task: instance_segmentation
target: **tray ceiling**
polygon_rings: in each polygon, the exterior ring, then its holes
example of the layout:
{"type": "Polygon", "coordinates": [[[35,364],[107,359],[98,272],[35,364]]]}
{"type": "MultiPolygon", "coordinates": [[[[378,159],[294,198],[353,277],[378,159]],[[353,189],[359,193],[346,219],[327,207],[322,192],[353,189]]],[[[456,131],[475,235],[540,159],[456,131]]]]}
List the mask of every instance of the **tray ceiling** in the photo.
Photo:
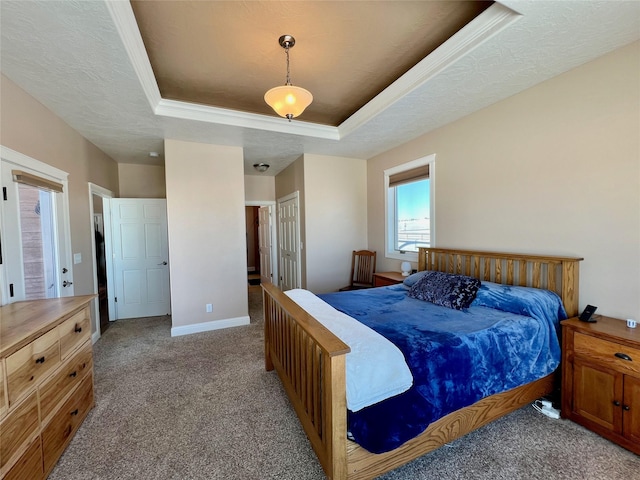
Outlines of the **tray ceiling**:
{"type": "Polygon", "coordinates": [[[144,0],[131,2],[135,16],[162,98],[268,115],[276,115],[262,98],[268,89],[286,83],[286,54],[277,42],[280,35],[289,34],[295,36],[296,44],[290,51],[292,83],[313,92],[314,100],[299,120],[335,126],[339,125],[491,5],[491,1],[409,1],[395,2],[363,1],[248,1],[185,2],[144,0]]]}

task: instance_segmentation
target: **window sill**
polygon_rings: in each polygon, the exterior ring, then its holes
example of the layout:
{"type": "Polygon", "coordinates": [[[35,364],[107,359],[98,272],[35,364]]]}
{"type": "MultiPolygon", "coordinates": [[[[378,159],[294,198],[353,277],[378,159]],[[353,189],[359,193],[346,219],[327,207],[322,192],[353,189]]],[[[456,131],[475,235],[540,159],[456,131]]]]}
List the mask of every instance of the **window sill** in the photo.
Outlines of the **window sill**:
{"type": "Polygon", "coordinates": [[[397,259],[398,260],[412,262],[418,262],[418,252],[407,252],[403,254],[396,252],[386,252],[385,258],[397,259]]]}

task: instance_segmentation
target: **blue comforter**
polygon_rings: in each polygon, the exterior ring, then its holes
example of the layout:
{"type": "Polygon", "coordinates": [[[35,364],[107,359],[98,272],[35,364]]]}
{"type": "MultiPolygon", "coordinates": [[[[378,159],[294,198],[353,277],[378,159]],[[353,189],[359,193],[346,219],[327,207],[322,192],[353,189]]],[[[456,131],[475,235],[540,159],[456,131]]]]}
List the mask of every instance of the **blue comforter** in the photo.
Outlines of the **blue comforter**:
{"type": "Polygon", "coordinates": [[[557,333],[558,321],[567,317],[558,296],[548,291],[517,287],[510,287],[484,282],[470,308],[459,311],[407,297],[408,289],[403,285],[318,295],[335,308],[360,321],[393,342],[403,353],[414,378],[414,384],[408,391],[356,412],[348,412],[349,430],[355,441],[374,454],[394,449],[424,431],[430,423],[456,410],[474,403],[484,397],[508,390],[546,376],[559,366],[560,350],[557,333]]]}

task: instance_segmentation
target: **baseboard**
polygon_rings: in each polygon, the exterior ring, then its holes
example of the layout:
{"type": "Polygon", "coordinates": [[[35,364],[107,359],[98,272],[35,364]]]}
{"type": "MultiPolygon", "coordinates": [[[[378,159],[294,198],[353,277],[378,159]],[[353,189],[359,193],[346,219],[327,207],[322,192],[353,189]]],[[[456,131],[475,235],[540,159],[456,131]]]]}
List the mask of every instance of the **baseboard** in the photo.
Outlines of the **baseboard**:
{"type": "Polygon", "coordinates": [[[189,325],[174,327],[171,328],[171,336],[173,337],[221,329],[246,325],[250,325],[250,317],[247,316],[218,320],[189,325]]]}
{"type": "Polygon", "coordinates": [[[98,341],[101,336],[100,332],[98,331],[94,332],[93,332],[91,336],[92,342],[92,344],[94,344],[98,341]]]}

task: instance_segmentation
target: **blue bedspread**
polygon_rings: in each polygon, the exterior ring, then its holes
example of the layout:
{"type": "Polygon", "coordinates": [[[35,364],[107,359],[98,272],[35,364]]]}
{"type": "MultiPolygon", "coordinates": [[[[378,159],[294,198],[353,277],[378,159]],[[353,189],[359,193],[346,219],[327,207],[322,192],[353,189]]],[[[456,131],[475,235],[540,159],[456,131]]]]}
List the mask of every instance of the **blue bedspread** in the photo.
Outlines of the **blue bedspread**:
{"type": "Polygon", "coordinates": [[[460,311],[409,298],[407,286],[401,285],[319,295],[327,303],[358,320],[392,341],[403,353],[414,378],[414,385],[406,392],[356,412],[348,412],[349,430],[355,441],[374,454],[394,449],[424,431],[429,424],[445,415],[475,402],[484,397],[511,389],[540,378],[554,371],[560,363],[560,348],[556,331],[559,319],[566,318],[560,299],[551,292],[483,283],[471,307],[460,311]]]}

